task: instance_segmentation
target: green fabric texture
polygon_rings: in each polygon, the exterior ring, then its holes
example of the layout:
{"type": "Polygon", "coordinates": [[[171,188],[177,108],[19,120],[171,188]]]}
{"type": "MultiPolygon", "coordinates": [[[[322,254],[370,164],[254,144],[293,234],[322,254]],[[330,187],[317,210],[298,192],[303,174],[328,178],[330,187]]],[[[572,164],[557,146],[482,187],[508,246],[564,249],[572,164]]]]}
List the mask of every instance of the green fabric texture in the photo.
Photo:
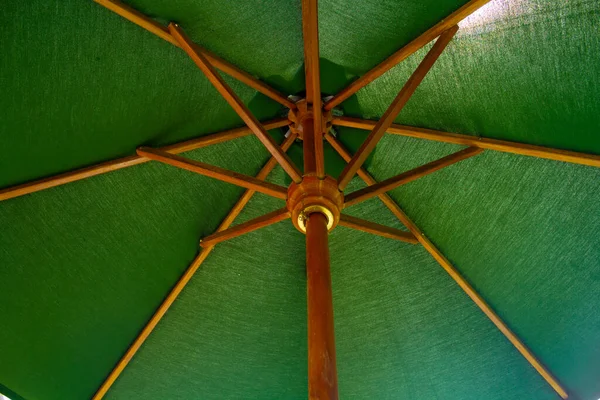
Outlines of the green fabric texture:
{"type": "Polygon", "coordinates": [[[319,2],[319,25],[322,86],[323,93],[335,94],[358,76],[362,75],[387,57],[468,1],[461,0],[439,0],[407,1],[385,0],[375,3],[358,0],[332,0],[319,2]]]}
{"type": "MultiPolygon", "coordinates": [[[[201,397],[205,399],[269,398],[294,399],[306,393],[307,378],[306,355],[306,318],[304,237],[294,229],[288,220],[223,243],[216,247],[152,335],[108,394],[107,399],[125,399],[151,397],[159,397],[184,399],[201,397]]],[[[281,201],[257,194],[235,223],[242,222],[281,207],[281,201]]],[[[283,182],[283,173],[280,169],[273,174],[273,180],[283,182]]]]}
{"type": "MultiPolygon", "coordinates": [[[[340,394],[340,398],[422,398],[454,396],[458,398],[551,399],[555,397],[545,383],[463,294],[422,247],[376,237],[339,227],[330,236],[340,394]],[[348,251],[349,247],[368,251],[348,251]]],[[[144,398],[153,396],[180,399],[200,397],[207,399],[294,399],[307,397],[305,291],[303,238],[288,220],[218,245],[169,313],[109,393],[108,399],[144,398]]],[[[364,218],[375,216],[378,222],[399,228],[399,222],[375,199],[349,209],[349,214],[364,218]]],[[[277,208],[277,201],[258,195],[240,218],[239,223],[277,208]]],[[[348,190],[356,190],[361,186],[356,178],[348,190]]]]}
{"type": "MultiPolygon", "coordinates": [[[[149,163],[138,167],[123,170],[3,202],[0,211],[1,226],[11,228],[0,231],[0,300],[3,325],[11,327],[0,331],[0,374],[3,384],[27,399],[89,398],[100,384],[197,252],[199,238],[212,233],[229,210],[222,204],[232,204],[242,192],[241,188],[157,163],[149,163]]],[[[227,166],[254,175],[268,155],[256,138],[247,137],[185,154],[219,166],[227,166]],[[237,165],[232,165],[228,154],[236,154],[237,165]]]]}
{"type": "MultiPolygon", "coordinates": [[[[461,28],[395,121],[403,124],[584,152],[600,154],[600,120],[597,113],[600,109],[598,64],[600,51],[600,37],[598,33],[599,5],[596,1],[578,0],[568,2],[540,0],[491,1],[482,12],[461,24],[461,28]]],[[[376,120],[383,113],[431,46],[427,46],[360,91],[342,105],[346,115],[376,120]]],[[[371,48],[366,45],[353,51],[361,54],[371,48]]]]}
{"type": "MultiPolygon", "coordinates": [[[[0,122],[3,144],[0,148],[0,188],[134,153],[138,145],[158,146],[242,125],[242,121],[220,96],[185,53],[168,43],[150,34],[91,1],[70,0],[53,3],[41,1],[26,2],[10,1],[0,9],[2,41],[0,64],[0,85],[6,95],[0,97],[0,108],[4,111],[0,122]]],[[[282,108],[278,104],[225,75],[227,81],[260,120],[276,117],[282,108]]]]}
{"type": "MultiPolygon", "coordinates": [[[[244,190],[195,174],[153,162],[0,202],[0,392],[16,400],[90,399],[195,256],[200,238],[212,233],[244,190]]],[[[58,2],[8,0],[0,9],[0,140],[0,189],[134,153],[139,145],[159,146],[243,125],[241,121],[183,51],[90,1],[70,0],[58,2]]],[[[389,193],[576,399],[600,398],[600,169],[488,151],[389,193]]],[[[339,227],[330,236],[340,398],[347,399],[556,399],[556,394],[423,248],[339,227]]],[[[285,221],[218,245],[109,392],[106,399],[294,399],[307,398],[305,260],[303,236],[285,221]]],[[[496,0],[467,20],[397,119],[397,123],[600,154],[599,4],[594,0],[496,0]]],[[[177,21],[194,41],[287,94],[303,95],[304,81],[300,0],[196,1],[127,0],[127,4],[163,23],[177,21]]],[[[320,0],[319,13],[322,92],[332,95],[466,2],[462,0],[387,0],[379,2],[320,0]]],[[[462,149],[458,146],[386,135],[364,165],[379,181],[462,149]]],[[[339,111],[349,116],[378,119],[426,53],[429,45],[341,104],[339,111]]],[[[268,152],[251,136],[183,155],[253,176],[268,158],[268,152]]],[[[285,114],[282,106],[225,75],[226,80],[260,121],[285,114]]],[[[343,212],[405,230],[377,198],[343,212]]],[[[257,193],[236,224],[282,207],[283,202],[257,193]]],[[[339,139],[354,152],[369,132],[336,127],[339,139]]],[[[336,178],[345,164],[326,143],[326,172],[336,178]]],[[[268,180],[287,186],[291,179],[277,167],[268,180]]],[[[288,150],[293,161],[302,168],[301,143],[288,150]]],[[[355,177],[345,192],[364,187],[355,177]]],[[[270,132],[279,143],[284,130],[270,132]]]]}
{"type": "MultiPolygon", "coordinates": [[[[486,151],[477,157],[467,160],[395,190],[391,194],[441,250],[450,259],[524,342],[572,392],[583,399],[596,397],[600,391],[600,350],[596,345],[600,332],[598,309],[600,302],[600,215],[600,171],[596,168],[486,151]]],[[[372,162],[371,170],[377,179],[383,179],[454,151],[457,147],[388,135],[379,146],[372,162]]]]}

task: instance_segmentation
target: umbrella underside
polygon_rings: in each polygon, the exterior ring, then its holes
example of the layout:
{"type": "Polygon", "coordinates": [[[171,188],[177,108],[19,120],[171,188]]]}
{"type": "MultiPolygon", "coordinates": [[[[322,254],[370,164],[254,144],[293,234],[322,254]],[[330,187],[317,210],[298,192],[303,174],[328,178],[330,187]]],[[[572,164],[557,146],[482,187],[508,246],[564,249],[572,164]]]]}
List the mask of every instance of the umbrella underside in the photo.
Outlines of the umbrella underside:
{"type": "MultiPolygon", "coordinates": [[[[0,392],[16,399],[82,399],[93,395],[198,252],[198,239],[213,233],[244,189],[152,162],[0,202],[0,392]]],[[[572,395],[586,399],[600,396],[600,313],[600,169],[592,167],[492,151],[486,152],[388,192],[572,395]]],[[[182,51],[94,3],[71,0],[52,5],[39,1],[3,6],[0,84],[10,95],[1,97],[0,189],[130,154],[140,145],[156,147],[242,125],[241,120],[182,51]]],[[[338,227],[329,235],[339,382],[341,398],[553,399],[558,396],[422,247],[338,227]]],[[[305,257],[304,238],[287,220],[218,245],[104,398],[307,398],[305,257]]],[[[600,5],[590,1],[557,2],[492,0],[482,17],[467,20],[397,119],[397,123],[595,154],[600,154],[600,110],[598,62],[600,5]]],[[[176,4],[141,0],[127,3],[162,23],[177,21],[194,41],[286,94],[304,91],[301,5],[252,0],[232,7],[224,2],[181,1],[176,4]]],[[[462,1],[382,2],[339,1],[322,1],[319,6],[321,88],[324,96],[333,94],[466,2],[462,1]]],[[[379,181],[461,150],[462,146],[387,134],[363,166],[379,181]]],[[[345,116],[378,119],[431,47],[427,46],[339,105],[345,116]]],[[[254,176],[270,156],[254,135],[245,137],[182,154],[186,157],[254,176]]],[[[226,81],[261,122],[286,114],[282,106],[224,74],[226,81]]],[[[406,230],[376,197],[345,210],[347,214],[406,230]]],[[[284,206],[282,201],[257,193],[235,223],[244,222],[284,206]]],[[[354,154],[370,132],[336,126],[337,138],[354,154]]],[[[326,173],[337,178],[346,164],[325,142],[326,173]]],[[[292,181],[279,166],[267,180],[287,187],[292,181]]],[[[302,144],[296,143],[287,154],[302,169],[302,144]]],[[[365,186],[356,176],[345,190],[348,194],[365,186]]],[[[280,144],[285,130],[273,129],[270,134],[280,144]]]]}

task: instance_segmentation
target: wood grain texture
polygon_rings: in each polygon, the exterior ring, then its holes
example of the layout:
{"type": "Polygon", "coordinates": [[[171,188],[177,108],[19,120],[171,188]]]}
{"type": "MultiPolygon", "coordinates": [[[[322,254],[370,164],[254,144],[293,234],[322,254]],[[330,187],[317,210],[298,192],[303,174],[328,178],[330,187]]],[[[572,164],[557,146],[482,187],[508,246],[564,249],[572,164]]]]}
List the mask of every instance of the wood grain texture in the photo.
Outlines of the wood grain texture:
{"type": "MultiPolygon", "coordinates": [[[[600,155],[590,154],[527,144],[460,134],[415,127],[406,126],[397,124],[392,124],[387,130],[388,133],[404,136],[448,143],[477,147],[483,149],[560,161],[596,167],[600,167],[600,155]]],[[[373,129],[376,125],[378,121],[365,120],[356,118],[344,117],[335,117],[332,122],[332,125],[369,130],[373,129]]]]}
{"type": "Polygon", "coordinates": [[[485,150],[474,147],[470,147],[460,151],[439,159],[393,177],[387,179],[378,183],[352,193],[345,197],[344,207],[347,207],[392,190],[404,184],[408,183],[446,167],[476,155],[485,150]]]}
{"type": "MultiPolygon", "coordinates": [[[[232,129],[188,140],[162,147],[159,149],[170,153],[177,154],[224,142],[230,140],[250,135],[253,133],[251,129],[246,126],[232,129]]],[[[287,126],[290,121],[285,118],[278,118],[261,123],[266,130],[270,130],[287,126]]]]}
{"type": "MultiPolygon", "coordinates": [[[[111,387],[149,336],[173,303],[198,269],[214,248],[214,246],[203,248],[178,281],[146,325],[142,330],[92,398],[92,400],[101,400],[106,394],[111,387]]],[[[217,232],[223,231],[229,228],[233,222],[240,214],[255,193],[255,191],[249,189],[245,191],[218,227],[217,232]]],[[[256,179],[264,180],[274,168],[277,164],[272,156],[256,176],[256,179]]],[[[282,148],[287,151],[297,138],[292,133],[282,144],[282,148]]]]}
{"type": "Polygon", "coordinates": [[[316,164],[315,147],[314,143],[316,139],[315,137],[313,119],[311,118],[307,118],[302,121],[303,140],[302,138],[303,152],[304,174],[305,175],[315,174],[317,168],[316,164]]]}
{"type": "MultiPolygon", "coordinates": [[[[226,217],[217,231],[220,231],[228,228],[239,214],[255,193],[256,191],[249,189],[244,192],[244,193],[234,207],[231,213],[226,217]]],[[[255,177],[258,180],[264,181],[272,170],[278,165],[276,160],[272,157],[271,157],[255,177]]],[[[296,135],[292,133],[282,142],[281,147],[285,152],[289,149],[296,139],[296,135]]]]}
{"type": "MultiPolygon", "coordinates": [[[[194,45],[197,51],[202,53],[213,66],[236,79],[288,108],[292,109],[296,108],[295,104],[280,93],[251,75],[205,49],[201,48],[200,46],[194,45]]],[[[179,43],[171,34],[168,29],[157,22],[129,6],[117,0],[93,0],[97,3],[165,40],[178,47],[181,47],[179,43]]]]}
{"type": "Polygon", "coordinates": [[[395,119],[414,93],[416,89],[423,80],[441,54],[458,30],[458,26],[453,26],[442,34],[411,76],[378,122],[352,159],[343,171],[338,179],[340,191],[344,189],[374,149],[387,130],[393,123],[395,119]]]}
{"type": "Polygon", "coordinates": [[[301,174],[297,168],[286,154],[279,146],[241,100],[223,79],[215,70],[201,52],[197,51],[194,45],[178,25],[171,23],[169,27],[170,32],[178,41],[183,49],[190,57],[229,104],[240,117],[253,132],[282,167],[295,182],[301,182],[301,174]]]}
{"type": "MultiPolygon", "coordinates": [[[[124,157],[71,171],[7,188],[0,189],[0,201],[6,200],[57,186],[125,168],[151,161],[147,158],[136,155],[124,157]]],[[[241,127],[177,143],[159,148],[161,150],[175,154],[190,151],[252,134],[252,131],[247,127],[241,127]]],[[[285,126],[288,124],[288,120],[284,118],[280,118],[263,123],[266,130],[285,126]]]]}
{"type": "MultiPolygon", "coordinates": [[[[351,161],[352,156],[344,146],[329,132],[325,134],[325,138],[339,155],[347,162],[351,161]]],[[[399,219],[403,216],[402,212],[399,207],[389,195],[384,193],[377,195],[380,199],[389,210],[399,219]]],[[[368,185],[373,185],[377,183],[375,179],[363,168],[361,168],[356,172],[362,180],[368,185]]]]}
{"type": "Polygon", "coordinates": [[[404,60],[440,35],[445,31],[451,28],[489,2],[491,0],[471,0],[460,8],[442,20],[405,46],[394,53],[385,60],[376,66],[342,90],[324,105],[324,110],[330,110],[342,102],[362,88],[379,77],[399,63],[404,60]]]}
{"type": "Polygon", "coordinates": [[[287,197],[287,188],[277,185],[249,176],[222,168],[168,153],[160,150],[144,147],[137,149],[138,155],[176,167],[200,174],[245,188],[250,189],[278,198],[285,200],[287,197]]]}
{"type": "Polygon", "coordinates": [[[285,207],[235,226],[226,230],[220,231],[208,236],[200,241],[200,246],[204,248],[213,246],[219,243],[242,235],[259,229],[282,221],[290,218],[290,212],[285,207]]]}
{"type": "Polygon", "coordinates": [[[313,112],[313,119],[312,119],[314,139],[311,144],[314,146],[314,171],[318,177],[323,178],[325,173],[322,133],[323,133],[322,118],[322,106],[320,82],[319,41],[318,28],[318,0],[302,0],[302,20],[304,49],[305,71],[306,99],[313,112]]]}
{"type": "MultiPolygon", "coordinates": [[[[431,255],[469,297],[521,354],[556,392],[563,399],[568,399],[568,394],[560,384],[535,356],[524,344],[510,329],[458,271],[435,245],[425,235],[420,229],[404,212],[392,198],[387,195],[379,195],[384,203],[400,221],[405,226],[412,232],[415,237],[431,255]]],[[[345,161],[351,159],[351,154],[329,133],[326,138],[345,161]]],[[[362,168],[358,172],[359,175],[367,185],[373,185],[377,184],[376,180],[362,168]]]]}
{"type": "Polygon", "coordinates": [[[306,231],[307,292],[308,336],[308,391],[310,400],[338,400],[338,394],[333,311],[328,240],[327,219],[323,214],[316,212],[308,216],[306,231]]]}
{"type": "Polygon", "coordinates": [[[413,244],[419,243],[418,241],[412,233],[393,228],[383,225],[344,214],[341,214],[340,218],[339,225],[380,236],[413,244]]]}

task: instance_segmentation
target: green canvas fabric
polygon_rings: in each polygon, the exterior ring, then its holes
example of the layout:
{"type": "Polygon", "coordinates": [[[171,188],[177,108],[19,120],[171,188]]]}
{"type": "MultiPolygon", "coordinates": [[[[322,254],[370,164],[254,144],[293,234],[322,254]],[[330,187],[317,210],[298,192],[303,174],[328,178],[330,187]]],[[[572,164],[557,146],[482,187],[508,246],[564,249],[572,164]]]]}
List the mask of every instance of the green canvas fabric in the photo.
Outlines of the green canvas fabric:
{"type": "MultiPolygon", "coordinates": [[[[52,3],[41,1],[26,2],[10,1],[0,9],[2,41],[0,63],[0,82],[4,95],[0,97],[2,144],[0,148],[0,188],[135,153],[135,147],[142,145],[159,146],[242,125],[242,121],[216,91],[184,52],[90,1],[71,0],[52,3]]],[[[276,117],[282,109],[278,104],[225,75],[226,80],[260,120],[276,117]]]]}
{"type": "Polygon", "coordinates": [[[255,0],[239,2],[233,8],[231,3],[217,0],[209,0],[200,2],[192,0],[179,0],[175,2],[168,2],[153,0],[134,0],[126,2],[136,9],[167,25],[171,21],[180,24],[193,41],[212,51],[246,71],[259,77],[273,87],[291,95],[304,90],[303,50],[301,16],[301,1],[255,0]]]}
{"type": "MultiPolygon", "coordinates": [[[[573,393],[583,398],[594,398],[600,389],[598,378],[600,374],[599,353],[595,344],[600,334],[598,311],[600,287],[600,204],[597,199],[600,188],[600,171],[596,168],[493,152],[484,153],[395,190],[391,194],[441,250],[465,276],[525,343],[573,393]]],[[[372,160],[371,171],[377,179],[383,179],[455,151],[460,147],[389,135],[384,138],[372,160]]]]}
{"type": "Polygon", "coordinates": [[[467,2],[463,0],[441,0],[407,1],[386,0],[375,3],[356,0],[333,0],[319,2],[319,24],[322,88],[324,93],[334,94],[345,87],[349,82],[362,75],[387,57],[467,2]]]}
{"type": "MultiPolygon", "coordinates": [[[[340,398],[420,398],[457,396],[454,398],[553,399],[553,392],[491,324],[460,291],[422,247],[376,237],[339,227],[330,236],[340,394],[340,398]],[[512,373],[504,373],[508,365],[512,373]]],[[[206,399],[294,399],[307,397],[306,366],[306,314],[304,238],[287,221],[229,241],[217,247],[160,325],[109,393],[108,399],[143,398],[153,396],[177,399],[193,398],[199,395],[206,399]]],[[[364,218],[378,216],[378,222],[398,227],[398,223],[377,199],[349,209],[350,214],[364,218]]],[[[277,208],[277,202],[259,194],[239,218],[240,222],[277,208]]],[[[356,190],[362,186],[355,178],[348,190],[356,190]]]]}
{"type": "MultiPolygon", "coordinates": [[[[216,247],[160,324],[107,396],[108,399],[126,399],[147,397],[223,399],[248,398],[297,398],[306,392],[307,379],[306,354],[306,318],[304,237],[294,229],[289,220],[226,242],[216,247]]],[[[242,222],[280,207],[282,202],[263,195],[255,195],[236,223],[242,222]]],[[[280,170],[274,177],[284,178],[280,170]]]]}
{"type": "Polygon", "coordinates": [[[334,295],[340,398],[349,399],[381,398],[386,399],[553,399],[557,396],[465,295],[422,247],[397,243],[342,228],[332,236],[332,272],[334,295]],[[363,248],[361,252],[347,250],[349,246],[363,248]]]}
{"type": "MultiPolygon", "coordinates": [[[[93,395],[198,251],[198,240],[214,231],[243,189],[154,162],[0,202],[0,392],[15,399],[86,399],[93,395]]],[[[8,1],[0,10],[0,88],[0,189],[134,153],[139,145],[159,146],[243,125],[241,121],[182,51],[91,1],[69,0],[54,4],[37,0],[28,2],[8,1]]],[[[600,398],[600,313],[600,171],[594,168],[488,151],[391,192],[392,196],[576,399],[600,398]]],[[[345,399],[550,399],[558,397],[422,248],[339,227],[330,236],[340,396],[345,399]]],[[[304,238],[286,221],[221,244],[216,248],[107,395],[109,399],[307,398],[304,238]]],[[[589,1],[496,0],[464,24],[398,118],[398,123],[600,154],[598,81],[598,2],[589,1]]],[[[127,0],[129,5],[163,23],[176,20],[196,42],[287,94],[304,93],[301,1],[253,0],[244,2],[127,0]]],[[[465,2],[448,0],[370,2],[319,1],[322,93],[332,95],[465,2]]],[[[455,151],[462,147],[387,135],[364,165],[378,179],[384,179],[455,151]]],[[[349,116],[378,119],[426,53],[428,46],[344,102],[338,110],[349,116]]],[[[252,136],[185,154],[189,157],[251,175],[256,173],[269,155],[252,136]]],[[[261,121],[285,114],[282,106],[225,75],[227,81],[261,121]]],[[[405,229],[376,198],[344,211],[389,226],[405,229]]],[[[257,193],[236,224],[281,207],[284,202],[257,193]]],[[[365,138],[367,131],[336,128],[339,139],[353,152],[365,138]]],[[[326,143],[327,174],[337,176],[345,164],[326,143]]],[[[290,178],[278,167],[269,180],[288,186],[290,178]]],[[[294,144],[288,154],[302,167],[301,143],[294,144]]],[[[364,187],[356,177],[346,192],[364,187]]],[[[280,142],[283,130],[270,132],[280,142]]]]}
{"type": "MultiPolygon", "coordinates": [[[[598,55],[600,51],[600,38],[597,27],[600,9],[596,1],[497,0],[491,2],[483,11],[465,22],[396,120],[397,123],[584,152],[600,154],[599,118],[600,100],[596,94],[600,88],[600,75],[598,71],[598,55]]],[[[342,105],[347,115],[376,120],[385,110],[430,48],[427,46],[360,91],[342,105]]],[[[369,49],[366,45],[354,51],[361,54],[369,49]]]]}
{"type": "MultiPolygon", "coordinates": [[[[11,328],[0,331],[0,374],[3,384],[27,399],[89,399],[197,253],[199,239],[213,232],[242,192],[240,188],[186,171],[156,163],[148,163],[133,169],[125,169],[27,196],[12,199],[2,203],[0,241],[0,297],[2,324],[11,328]]],[[[184,155],[216,165],[233,167],[227,155],[236,153],[238,171],[250,174],[256,173],[268,155],[256,137],[247,137],[184,155]]]]}
{"type": "MultiPolygon", "coordinates": [[[[249,72],[257,75],[274,87],[291,94],[304,91],[301,9],[301,1],[261,0],[246,1],[233,7],[229,3],[216,0],[198,2],[193,0],[180,0],[176,2],[165,2],[153,0],[134,0],[126,2],[146,14],[166,24],[170,21],[179,23],[195,42],[218,54],[249,72]],[[243,26],[243,33],[232,31],[232,26],[243,26]]],[[[387,0],[376,4],[367,2],[334,0],[319,2],[319,24],[322,88],[323,94],[333,94],[397,49],[464,4],[466,0],[428,0],[416,2],[402,2],[387,0]],[[369,35],[362,34],[367,30],[371,30],[369,35]]]]}

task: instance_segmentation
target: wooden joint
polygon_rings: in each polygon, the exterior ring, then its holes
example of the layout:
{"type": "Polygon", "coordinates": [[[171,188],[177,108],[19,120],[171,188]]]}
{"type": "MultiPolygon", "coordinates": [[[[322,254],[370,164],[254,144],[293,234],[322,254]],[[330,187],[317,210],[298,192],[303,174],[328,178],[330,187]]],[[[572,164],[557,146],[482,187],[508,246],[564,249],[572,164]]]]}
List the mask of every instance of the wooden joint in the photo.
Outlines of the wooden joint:
{"type": "Polygon", "coordinates": [[[294,225],[301,233],[306,233],[306,221],[311,213],[318,212],[326,216],[328,221],[327,226],[328,230],[332,230],[339,223],[341,209],[343,208],[343,193],[337,189],[337,182],[334,178],[327,176],[321,179],[314,175],[305,175],[301,183],[297,184],[293,183],[288,190],[287,206],[290,213],[294,225]]]}
{"type": "MultiPolygon", "coordinates": [[[[296,103],[296,109],[291,109],[288,113],[288,118],[290,125],[290,130],[297,135],[299,140],[304,140],[304,133],[303,122],[309,119],[314,119],[316,114],[314,111],[312,104],[308,103],[306,99],[302,99],[296,103]]],[[[324,111],[320,112],[322,121],[321,126],[323,127],[321,135],[324,135],[332,126],[333,116],[331,111],[324,111]]]]}

